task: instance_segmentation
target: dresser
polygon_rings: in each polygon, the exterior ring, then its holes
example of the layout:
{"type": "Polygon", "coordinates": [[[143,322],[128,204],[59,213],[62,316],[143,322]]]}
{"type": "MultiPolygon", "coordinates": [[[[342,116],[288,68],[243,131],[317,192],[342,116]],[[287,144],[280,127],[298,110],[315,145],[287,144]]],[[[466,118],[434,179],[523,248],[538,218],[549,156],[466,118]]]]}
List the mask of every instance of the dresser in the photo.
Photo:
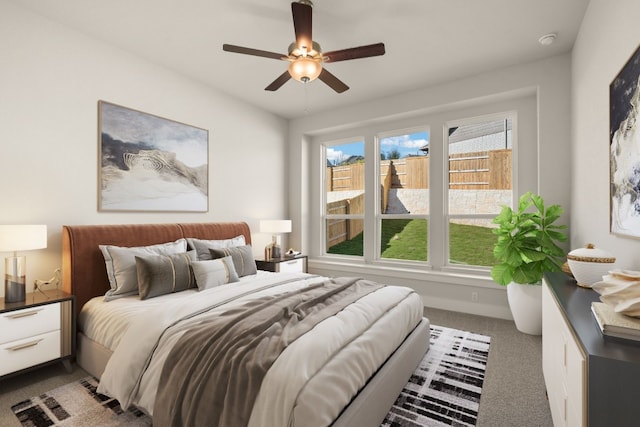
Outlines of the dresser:
{"type": "Polygon", "coordinates": [[[74,354],[74,327],[75,323],[74,314],[75,297],[62,291],[50,290],[44,294],[40,293],[28,293],[24,302],[7,303],[0,297],[0,378],[49,363],[61,361],[67,370],[71,370],[70,361],[74,354]]]}
{"type": "Polygon", "coordinates": [[[591,301],[599,301],[599,296],[595,291],[577,286],[575,280],[563,273],[546,273],[543,282],[543,333],[542,338],[543,370],[554,426],[608,426],[621,426],[636,425],[640,420],[640,404],[637,398],[640,382],[640,342],[628,341],[603,337],[590,310],[591,301]]]}

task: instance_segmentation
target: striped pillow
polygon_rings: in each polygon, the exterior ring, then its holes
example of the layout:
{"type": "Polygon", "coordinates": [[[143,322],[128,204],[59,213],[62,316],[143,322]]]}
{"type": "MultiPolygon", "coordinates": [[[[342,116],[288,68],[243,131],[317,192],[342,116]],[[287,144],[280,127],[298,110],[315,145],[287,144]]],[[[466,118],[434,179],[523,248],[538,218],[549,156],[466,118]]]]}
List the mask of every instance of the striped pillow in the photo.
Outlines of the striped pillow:
{"type": "Polygon", "coordinates": [[[196,287],[196,282],[190,264],[196,260],[196,250],[187,252],[168,255],[136,256],[135,258],[140,299],[147,299],[196,287]]]}
{"type": "Polygon", "coordinates": [[[236,271],[231,257],[224,257],[216,260],[195,261],[191,264],[198,288],[200,291],[225,284],[240,281],[236,271]]]}

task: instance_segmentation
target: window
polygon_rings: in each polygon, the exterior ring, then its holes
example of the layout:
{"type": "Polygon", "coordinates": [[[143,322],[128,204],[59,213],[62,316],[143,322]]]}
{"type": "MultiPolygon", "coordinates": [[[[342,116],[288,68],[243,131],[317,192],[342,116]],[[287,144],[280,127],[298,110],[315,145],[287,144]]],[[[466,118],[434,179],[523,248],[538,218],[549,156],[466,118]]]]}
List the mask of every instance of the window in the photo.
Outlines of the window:
{"type": "Polygon", "coordinates": [[[448,157],[448,186],[447,197],[448,245],[449,251],[448,264],[453,265],[492,266],[495,262],[493,255],[495,236],[492,232],[492,218],[499,213],[502,205],[512,205],[512,135],[513,119],[509,116],[494,119],[478,121],[461,121],[449,124],[446,129],[448,157]]]}
{"type": "Polygon", "coordinates": [[[338,257],[346,263],[375,265],[385,268],[432,270],[488,275],[489,268],[494,264],[493,249],[495,238],[492,221],[503,205],[512,205],[516,175],[526,189],[535,184],[536,160],[523,161],[518,175],[514,174],[513,148],[515,143],[517,111],[528,119],[520,128],[527,143],[519,152],[528,159],[535,155],[535,105],[532,98],[524,98],[522,102],[514,103],[513,112],[495,113],[488,108],[481,114],[464,114],[452,111],[416,120],[404,120],[405,126],[396,126],[392,121],[335,133],[340,139],[325,135],[317,139],[322,157],[318,165],[322,166],[321,196],[319,213],[318,252],[328,260],[338,257]],[[351,130],[363,136],[349,138],[351,130]]]}
{"type": "Polygon", "coordinates": [[[427,129],[413,132],[386,135],[378,137],[380,154],[379,173],[381,211],[379,217],[379,258],[414,261],[428,261],[428,230],[429,198],[428,180],[429,162],[429,142],[427,129]]]}
{"type": "Polygon", "coordinates": [[[325,172],[325,235],[326,253],[342,255],[363,256],[364,235],[365,191],[365,145],[363,141],[358,141],[325,146],[326,167],[325,172]]]}

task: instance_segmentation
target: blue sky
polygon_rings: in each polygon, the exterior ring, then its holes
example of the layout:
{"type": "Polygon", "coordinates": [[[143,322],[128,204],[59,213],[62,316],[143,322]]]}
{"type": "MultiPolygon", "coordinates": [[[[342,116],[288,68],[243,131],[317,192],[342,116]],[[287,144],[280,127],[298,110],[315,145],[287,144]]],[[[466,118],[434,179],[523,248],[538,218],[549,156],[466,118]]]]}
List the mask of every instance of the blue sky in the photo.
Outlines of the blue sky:
{"type": "MultiPolygon", "coordinates": [[[[428,143],[428,131],[413,133],[390,137],[381,138],[380,141],[381,146],[380,151],[384,153],[388,153],[395,149],[399,151],[402,157],[409,155],[422,154],[418,149],[428,143]]],[[[359,155],[364,156],[364,142],[355,142],[357,143],[342,144],[327,148],[327,159],[332,162],[346,159],[352,155],[359,155]]]]}

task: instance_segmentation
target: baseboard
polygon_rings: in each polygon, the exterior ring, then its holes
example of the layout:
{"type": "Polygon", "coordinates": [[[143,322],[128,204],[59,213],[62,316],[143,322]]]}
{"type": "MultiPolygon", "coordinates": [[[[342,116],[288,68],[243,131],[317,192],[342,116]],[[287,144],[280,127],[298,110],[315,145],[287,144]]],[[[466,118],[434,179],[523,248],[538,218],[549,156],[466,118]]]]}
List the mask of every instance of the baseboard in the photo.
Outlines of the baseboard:
{"type": "Polygon", "coordinates": [[[497,306],[490,304],[485,304],[478,302],[469,302],[457,300],[440,298],[421,295],[424,305],[427,309],[426,313],[428,318],[428,308],[430,307],[445,310],[495,318],[509,320],[514,320],[508,307],[497,306]]]}

